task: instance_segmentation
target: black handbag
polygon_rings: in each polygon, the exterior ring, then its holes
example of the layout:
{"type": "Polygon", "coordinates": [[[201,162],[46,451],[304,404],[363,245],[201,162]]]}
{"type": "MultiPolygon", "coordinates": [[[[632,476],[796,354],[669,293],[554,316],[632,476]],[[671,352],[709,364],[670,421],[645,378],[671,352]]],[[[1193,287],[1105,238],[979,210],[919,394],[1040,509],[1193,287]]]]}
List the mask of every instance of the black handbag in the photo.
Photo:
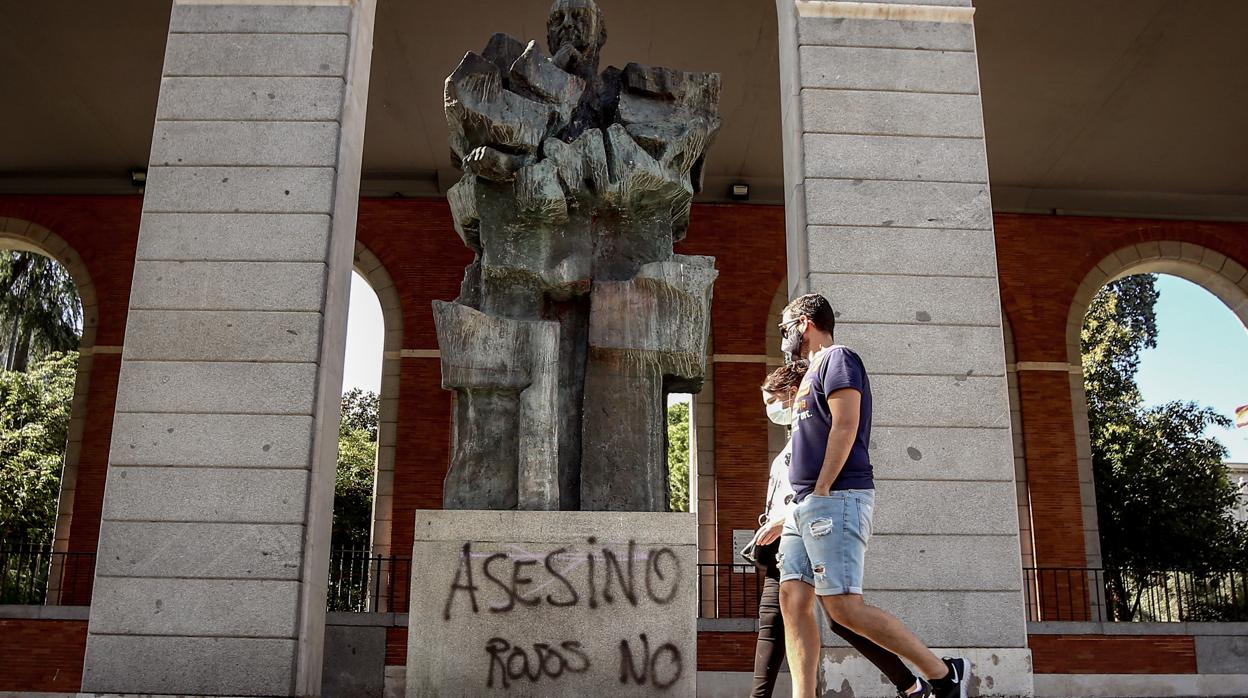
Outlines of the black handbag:
{"type": "Polygon", "coordinates": [[[761,545],[756,543],[756,539],[752,539],[738,554],[762,571],[768,571],[770,567],[776,566],[778,553],[779,539],[769,544],[761,545]]]}

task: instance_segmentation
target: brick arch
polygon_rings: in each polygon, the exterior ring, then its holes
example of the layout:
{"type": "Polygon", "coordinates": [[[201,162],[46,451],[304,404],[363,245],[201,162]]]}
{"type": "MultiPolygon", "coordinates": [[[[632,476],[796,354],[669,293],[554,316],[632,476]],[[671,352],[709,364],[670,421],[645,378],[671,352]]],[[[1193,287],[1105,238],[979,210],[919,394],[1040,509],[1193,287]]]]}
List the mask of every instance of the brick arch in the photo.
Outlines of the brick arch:
{"type": "Polygon", "coordinates": [[[1105,257],[1090,271],[1079,286],[1070,308],[1067,330],[1067,356],[1072,366],[1079,365],[1081,361],[1079,330],[1094,295],[1107,284],[1127,276],[1148,273],[1167,274],[1185,279],[1200,286],[1221,300],[1248,329],[1248,277],[1243,266],[1219,252],[1196,243],[1173,241],[1151,241],[1132,245],[1116,250],[1105,257]]]}
{"type": "Polygon", "coordinates": [[[1035,568],[1035,560],[1032,517],[1029,489],[1027,483],[1027,468],[1025,435],[1023,430],[1022,405],[1020,394],[1016,345],[1012,324],[1003,309],[1002,314],[1002,327],[1004,346],[1011,431],[1013,439],[1013,449],[1022,564],[1024,568],[1035,568]]]}
{"type": "MultiPolygon", "coordinates": [[[[769,371],[783,363],[784,359],[780,349],[781,339],[779,329],[779,325],[782,319],[783,311],[789,300],[787,277],[781,280],[773,297],[768,314],[766,332],[766,348],[767,366],[769,371]]],[[[768,421],[768,452],[769,462],[777,456],[783,448],[786,440],[786,428],[774,424],[768,421]]]]}
{"type": "MultiPolygon", "coordinates": [[[[67,553],[73,517],[76,486],[87,410],[87,406],[99,316],[97,295],[88,270],[79,253],[65,240],[50,230],[33,222],[12,218],[0,218],[0,248],[33,252],[55,260],[67,270],[74,282],[82,309],[83,326],[67,442],[65,446],[53,539],[53,552],[67,553]]],[[[68,597],[90,592],[90,570],[75,570],[73,574],[66,574],[63,568],[64,558],[55,555],[49,577],[48,604],[61,603],[63,591],[68,597]],[[86,586],[82,589],[63,589],[62,582],[77,580],[86,586]]]]}
{"type": "Polygon", "coordinates": [[[398,412],[403,334],[402,302],[391,276],[379,258],[362,243],[356,242],[353,263],[354,268],[367,282],[378,298],[382,310],[384,334],[382,360],[382,376],[379,397],[379,420],[373,503],[372,531],[370,537],[372,555],[391,556],[393,516],[395,453],[397,445],[398,412]]]}
{"type": "Polygon", "coordinates": [[[1099,527],[1095,505],[1096,495],[1092,471],[1089,418],[1083,381],[1080,333],[1084,318],[1096,293],[1107,284],[1119,279],[1136,274],[1159,273],[1180,277],[1199,285],[1220,299],[1248,329],[1248,277],[1239,265],[1220,253],[1199,244],[1175,241],[1150,241],[1127,246],[1111,252],[1098,262],[1080,283],[1070,307],[1067,328],[1067,355],[1071,377],[1071,401],[1075,424],[1076,451],[1079,456],[1081,495],[1084,504],[1084,526],[1086,532],[1098,534],[1087,536],[1089,568],[1100,566],[1099,527]]]}

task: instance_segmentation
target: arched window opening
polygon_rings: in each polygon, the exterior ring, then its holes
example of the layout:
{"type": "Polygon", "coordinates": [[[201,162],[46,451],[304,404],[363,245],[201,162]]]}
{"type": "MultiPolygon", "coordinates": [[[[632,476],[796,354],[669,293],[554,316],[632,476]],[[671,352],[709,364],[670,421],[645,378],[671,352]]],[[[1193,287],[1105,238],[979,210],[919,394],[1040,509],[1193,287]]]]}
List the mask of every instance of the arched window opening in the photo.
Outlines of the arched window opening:
{"type": "MultiPolygon", "coordinates": [[[[81,418],[74,420],[76,394],[85,392],[85,376],[80,376],[79,349],[89,351],[93,336],[84,337],[84,304],[72,271],[41,248],[25,240],[5,237],[0,229],[0,604],[59,603],[65,575],[64,545],[72,508],[72,484],[67,501],[60,484],[72,481],[81,434],[81,418]]],[[[77,581],[90,587],[90,570],[83,568],[77,581]]]]}
{"type": "Polygon", "coordinates": [[[1248,564],[1248,526],[1233,517],[1240,498],[1229,463],[1248,461],[1248,439],[1234,430],[1235,407],[1248,403],[1248,374],[1241,365],[1248,354],[1248,330],[1224,301],[1194,282],[1167,274],[1128,274],[1146,267],[1127,270],[1096,291],[1083,318],[1079,344],[1087,412],[1087,437],[1095,485],[1095,505],[1103,570],[1091,580],[1094,604],[1101,604],[1108,619],[1124,621],[1248,620],[1248,601],[1243,570],[1248,564]]]}
{"type": "Polygon", "coordinates": [[[691,501],[691,495],[696,497],[696,488],[691,475],[691,465],[694,461],[691,416],[693,395],[685,393],[673,393],[668,395],[666,412],[669,509],[674,512],[688,512],[696,509],[696,500],[691,501]]]}
{"type": "Polygon", "coordinates": [[[330,587],[328,608],[332,611],[370,611],[370,596],[376,596],[369,579],[377,576],[371,547],[377,467],[385,326],[381,304],[377,294],[357,269],[352,275],[347,331],[331,541],[330,587]]]}

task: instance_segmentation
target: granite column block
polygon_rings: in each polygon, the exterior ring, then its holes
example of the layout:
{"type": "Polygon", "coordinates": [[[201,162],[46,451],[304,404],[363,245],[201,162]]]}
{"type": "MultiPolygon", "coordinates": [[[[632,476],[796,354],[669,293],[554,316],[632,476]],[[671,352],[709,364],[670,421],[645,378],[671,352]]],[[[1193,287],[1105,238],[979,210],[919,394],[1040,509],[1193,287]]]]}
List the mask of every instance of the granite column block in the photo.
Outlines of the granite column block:
{"type": "Polygon", "coordinates": [[[141,695],[320,696],[327,568],[346,320],[376,0],[337,4],[267,0],[216,5],[174,0],[166,50],[119,382],[83,679],[84,693],[141,695]]]}

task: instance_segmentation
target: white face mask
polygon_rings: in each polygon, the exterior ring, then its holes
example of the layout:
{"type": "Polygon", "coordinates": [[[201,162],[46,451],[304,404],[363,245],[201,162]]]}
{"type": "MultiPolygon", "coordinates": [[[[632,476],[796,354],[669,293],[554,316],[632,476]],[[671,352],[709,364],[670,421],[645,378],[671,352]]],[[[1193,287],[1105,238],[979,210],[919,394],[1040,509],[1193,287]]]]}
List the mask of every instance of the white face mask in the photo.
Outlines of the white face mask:
{"type": "Polygon", "coordinates": [[[792,411],[790,407],[785,407],[782,400],[777,400],[766,405],[767,413],[770,420],[777,425],[788,426],[792,425],[792,411]]]}

